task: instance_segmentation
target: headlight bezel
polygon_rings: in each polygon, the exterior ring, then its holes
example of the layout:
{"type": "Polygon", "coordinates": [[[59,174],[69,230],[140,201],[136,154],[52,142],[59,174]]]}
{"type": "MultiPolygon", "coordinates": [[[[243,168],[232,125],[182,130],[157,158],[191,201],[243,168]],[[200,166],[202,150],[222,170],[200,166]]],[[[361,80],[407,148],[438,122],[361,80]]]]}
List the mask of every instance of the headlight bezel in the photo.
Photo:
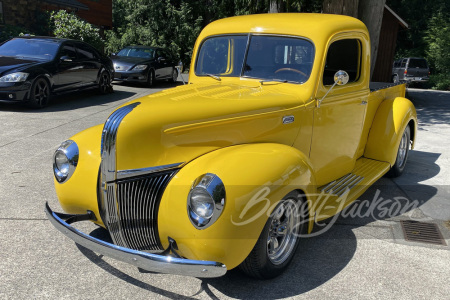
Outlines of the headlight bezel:
{"type": "Polygon", "coordinates": [[[53,170],[55,178],[58,183],[63,183],[70,179],[75,171],[78,164],[79,158],[79,152],[78,145],[72,140],[68,140],[63,142],[55,152],[53,156],[53,170]],[[67,171],[63,171],[58,167],[57,156],[62,156],[62,159],[67,158],[65,163],[69,165],[68,166],[67,171]]]}
{"type": "Polygon", "coordinates": [[[140,65],[135,65],[132,70],[135,71],[143,71],[147,69],[148,67],[148,65],[142,64],[138,64],[140,65]]]}
{"type": "Polygon", "coordinates": [[[206,173],[198,177],[194,182],[188,195],[187,204],[187,210],[189,219],[193,226],[198,229],[202,230],[207,228],[216,222],[223,212],[226,201],[226,194],[225,187],[221,179],[215,174],[210,173],[206,173]],[[210,216],[201,216],[197,214],[192,199],[197,195],[195,194],[201,192],[206,192],[209,196],[213,205],[212,212],[210,216]]]}
{"type": "Polygon", "coordinates": [[[0,77],[0,82],[3,83],[13,83],[22,82],[26,81],[29,75],[29,73],[23,72],[12,72],[14,73],[7,74],[0,77]],[[8,81],[7,78],[10,78],[8,81]]]}

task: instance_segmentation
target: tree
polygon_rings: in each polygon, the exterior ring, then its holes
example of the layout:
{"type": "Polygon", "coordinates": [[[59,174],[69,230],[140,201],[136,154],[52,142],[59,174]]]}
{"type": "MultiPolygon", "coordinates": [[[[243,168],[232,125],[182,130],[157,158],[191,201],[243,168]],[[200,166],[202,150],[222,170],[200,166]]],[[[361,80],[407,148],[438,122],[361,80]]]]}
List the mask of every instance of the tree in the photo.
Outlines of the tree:
{"type": "Polygon", "coordinates": [[[69,13],[65,10],[61,10],[57,12],[52,12],[51,19],[54,24],[54,30],[53,34],[59,38],[66,38],[79,40],[84,41],[90,44],[98,49],[103,50],[104,42],[99,33],[99,29],[91,24],[86,22],[82,20],[73,13],[69,13]]]}

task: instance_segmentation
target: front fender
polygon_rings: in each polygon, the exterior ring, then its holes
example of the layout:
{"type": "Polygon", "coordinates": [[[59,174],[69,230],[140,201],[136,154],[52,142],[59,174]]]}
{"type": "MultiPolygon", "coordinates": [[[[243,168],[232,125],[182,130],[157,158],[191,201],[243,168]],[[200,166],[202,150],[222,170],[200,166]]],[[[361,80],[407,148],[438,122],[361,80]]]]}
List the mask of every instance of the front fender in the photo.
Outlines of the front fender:
{"type": "Polygon", "coordinates": [[[206,154],[186,164],[169,183],[161,200],[158,217],[158,226],[160,238],[165,249],[168,245],[168,237],[175,239],[181,255],[190,259],[209,260],[219,261],[227,265],[228,270],[236,267],[246,258],[253,248],[270,214],[279,200],[293,190],[301,190],[306,194],[314,194],[315,182],[308,158],[296,149],[285,145],[269,143],[263,144],[249,144],[226,147],[206,154]],[[222,179],[226,190],[226,201],[222,214],[216,222],[208,228],[201,230],[196,229],[190,222],[187,211],[187,197],[194,180],[205,173],[214,173],[222,179]]]}
{"type": "Polygon", "coordinates": [[[370,131],[364,155],[365,157],[381,161],[389,162],[392,166],[395,162],[400,141],[403,132],[408,124],[413,123],[411,130],[411,140],[414,141],[417,130],[417,116],[415,108],[411,101],[402,97],[397,97],[394,99],[384,100],[380,105],[377,111],[372,125],[370,131]]]}
{"type": "Polygon", "coordinates": [[[97,125],[81,132],[70,138],[77,143],[80,153],[77,167],[71,178],[65,182],[59,183],[54,179],[55,188],[60,204],[64,211],[70,214],[85,214],[87,210],[94,212],[98,221],[96,223],[103,226],[99,212],[97,197],[97,179],[101,160],[100,151],[100,141],[103,125],[97,125]]]}

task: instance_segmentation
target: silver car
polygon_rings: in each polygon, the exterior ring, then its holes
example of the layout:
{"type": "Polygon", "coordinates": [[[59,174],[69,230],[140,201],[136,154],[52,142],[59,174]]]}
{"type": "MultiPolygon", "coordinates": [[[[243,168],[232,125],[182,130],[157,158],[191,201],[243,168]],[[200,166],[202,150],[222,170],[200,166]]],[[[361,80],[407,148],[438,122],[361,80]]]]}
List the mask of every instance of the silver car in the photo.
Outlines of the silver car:
{"type": "Polygon", "coordinates": [[[392,72],[392,80],[394,83],[405,82],[409,83],[414,82],[425,82],[429,80],[430,70],[427,61],[423,58],[416,58],[413,57],[409,58],[402,58],[398,60],[394,61],[392,72]]]}

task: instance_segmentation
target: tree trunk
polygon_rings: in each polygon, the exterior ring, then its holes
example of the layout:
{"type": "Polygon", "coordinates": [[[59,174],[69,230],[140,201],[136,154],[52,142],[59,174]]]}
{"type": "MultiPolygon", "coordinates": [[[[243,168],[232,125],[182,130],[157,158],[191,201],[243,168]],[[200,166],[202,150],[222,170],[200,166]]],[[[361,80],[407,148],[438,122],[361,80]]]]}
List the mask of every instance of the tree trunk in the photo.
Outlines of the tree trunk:
{"type": "Polygon", "coordinates": [[[281,0],[270,0],[269,9],[269,13],[277,13],[284,12],[284,8],[283,1],[281,0]]]}
{"type": "Polygon", "coordinates": [[[357,0],[325,0],[323,3],[323,12],[326,13],[335,14],[346,15],[351,16],[357,18],[358,16],[358,5],[359,1],[357,0]]]}
{"type": "Polygon", "coordinates": [[[346,15],[356,17],[362,21],[367,27],[370,35],[371,47],[371,63],[370,76],[372,76],[375,65],[377,54],[381,27],[383,16],[384,7],[386,0],[324,0],[323,7],[323,12],[326,13],[346,15]]]}
{"type": "Polygon", "coordinates": [[[382,23],[384,7],[386,0],[359,0],[359,9],[358,16],[360,20],[364,22],[368,29],[370,35],[371,47],[371,68],[370,72],[371,78],[373,73],[376,61],[378,49],[380,33],[382,23]]]}

